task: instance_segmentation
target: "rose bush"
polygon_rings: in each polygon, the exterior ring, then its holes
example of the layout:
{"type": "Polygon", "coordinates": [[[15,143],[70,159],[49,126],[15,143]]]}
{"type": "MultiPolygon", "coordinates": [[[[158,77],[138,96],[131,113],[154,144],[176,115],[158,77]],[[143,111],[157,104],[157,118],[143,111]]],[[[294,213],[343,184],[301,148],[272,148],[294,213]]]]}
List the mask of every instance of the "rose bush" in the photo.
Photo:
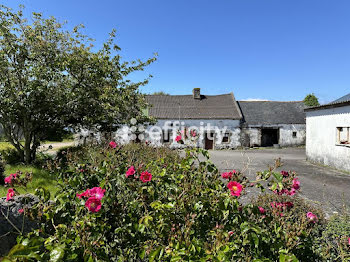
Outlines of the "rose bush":
{"type": "Polygon", "coordinates": [[[182,158],[174,151],[162,148],[153,148],[144,145],[112,146],[107,144],[104,148],[93,146],[76,153],[64,152],[57,161],[47,165],[51,170],[57,173],[61,189],[52,202],[44,188],[38,191],[41,201],[34,209],[26,211],[27,215],[41,220],[41,228],[19,239],[19,243],[10,251],[7,260],[21,260],[24,256],[26,261],[36,260],[45,261],[186,261],[277,261],[292,261],[303,260],[302,251],[308,250],[308,258],[315,258],[312,247],[313,239],[322,219],[322,215],[310,208],[292,216],[295,203],[289,194],[279,194],[299,190],[294,172],[287,176],[270,170],[258,174],[257,180],[250,182],[240,171],[233,171],[221,175],[214,164],[210,162],[208,152],[201,149],[188,149],[182,158]],[[240,198],[245,192],[246,187],[254,185],[263,189],[262,180],[269,180],[268,187],[275,192],[273,201],[266,203],[262,201],[245,205],[240,204],[240,198]],[[290,219],[288,226],[293,221],[302,220],[305,226],[299,235],[290,235],[284,219],[290,219]],[[307,212],[311,212],[319,218],[315,223],[309,223],[307,212]],[[274,207],[270,204],[275,200],[274,207]]]}

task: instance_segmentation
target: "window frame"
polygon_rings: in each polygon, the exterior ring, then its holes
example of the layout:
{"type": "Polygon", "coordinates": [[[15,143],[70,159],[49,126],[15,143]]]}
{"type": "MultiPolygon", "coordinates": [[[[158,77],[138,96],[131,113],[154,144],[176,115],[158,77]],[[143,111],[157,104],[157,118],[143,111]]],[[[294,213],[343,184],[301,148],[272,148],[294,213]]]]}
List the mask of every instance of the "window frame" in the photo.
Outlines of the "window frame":
{"type": "Polygon", "coordinates": [[[223,135],[221,141],[222,144],[228,144],[232,141],[231,140],[232,133],[228,131],[226,131],[223,135]],[[224,139],[226,136],[227,138],[227,142],[224,142],[224,139]],[[227,133],[227,136],[226,135],[227,133]]]}
{"type": "Polygon", "coordinates": [[[336,128],[336,146],[350,147],[350,127],[339,126],[337,127],[336,128]],[[346,131],[346,140],[344,141],[341,140],[341,132],[344,132],[344,128],[346,131]]]}

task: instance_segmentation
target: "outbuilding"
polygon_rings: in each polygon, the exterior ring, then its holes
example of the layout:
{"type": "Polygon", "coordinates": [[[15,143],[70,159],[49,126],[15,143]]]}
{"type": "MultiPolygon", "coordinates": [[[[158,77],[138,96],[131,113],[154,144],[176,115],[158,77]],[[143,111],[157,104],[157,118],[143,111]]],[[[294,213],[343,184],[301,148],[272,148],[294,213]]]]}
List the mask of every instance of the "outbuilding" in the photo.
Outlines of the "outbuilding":
{"type": "Polygon", "coordinates": [[[313,162],[334,167],[338,169],[350,171],[350,93],[328,104],[305,109],[306,115],[306,153],[307,159],[313,162]]]}

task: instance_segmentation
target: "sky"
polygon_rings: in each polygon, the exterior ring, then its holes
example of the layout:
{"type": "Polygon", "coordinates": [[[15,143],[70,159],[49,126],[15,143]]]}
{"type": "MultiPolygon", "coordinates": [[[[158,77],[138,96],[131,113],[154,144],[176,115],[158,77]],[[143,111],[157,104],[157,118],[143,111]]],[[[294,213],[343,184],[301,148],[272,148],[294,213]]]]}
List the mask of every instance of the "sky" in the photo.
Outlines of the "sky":
{"type": "Polygon", "coordinates": [[[308,93],[314,93],[322,103],[330,102],[350,92],[350,1],[344,0],[192,0],[52,0],[1,0],[2,4],[17,10],[19,4],[25,5],[25,15],[29,18],[32,11],[41,12],[46,16],[54,16],[61,21],[67,20],[69,26],[85,24],[84,32],[96,40],[96,47],[100,47],[107,38],[109,33],[114,27],[117,31],[117,43],[122,49],[121,54],[124,60],[145,59],[152,57],[154,53],[158,53],[158,60],[146,68],[144,72],[131,75],[132,81],[140,81],[150,73],[153,77],[148,85],[141,89],[146,93],[161,91],[174,95],[183,94],[191,94],[193,88],[200,87],[202,94],[212,95],[233,92],[237,100],[258,99],[285,101],[302,100],[308,93]]]}

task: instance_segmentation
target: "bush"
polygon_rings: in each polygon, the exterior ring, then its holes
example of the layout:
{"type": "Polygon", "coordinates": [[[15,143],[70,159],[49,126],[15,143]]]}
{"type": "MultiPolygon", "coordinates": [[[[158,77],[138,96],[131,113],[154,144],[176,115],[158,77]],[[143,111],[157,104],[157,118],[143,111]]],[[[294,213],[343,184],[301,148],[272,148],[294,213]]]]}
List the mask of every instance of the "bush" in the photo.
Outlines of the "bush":
{"type": "MultiPolygon", "coordinates": [[[[41,228],[19,239],[19,244],[13,248],[9,255],[10,259],[20,259],[25,256],[27,261],[33,260],[94,261],[257,261],[295,261],[302,251],[312,252],[312,241],[318,224],[309,218],[306,220],[306,213],[315,210],[304,208],[297,217],[302,223],[303,232],[297,236],[288,236],[288,229],[283,225],[284,221],[276,218],[274,211],[262,212],[261,207],[254,203],[242,206],[239,201],[239,196],[245,192],[244,188],[251,185],[245,176],[237,171],[225,173],[220,176],[216,167],[208,159],[208,152],[201,149],[187,150],[183,158],[175,152],[164,148],[154,148],[143,145],[118,146],[112,143],[111,147],[88,147],[79,152],[66,152],[49,167],[57,171],[61,189],[55,197],[54,204],[50,200],[49,193],[42,189],[38,191],[41,201],[36,208],[27,211],[28,216],[35,217],[43,222],[41,228]],[[286,245],[290,239],[294,240],[298,239],[298,246],[286,245]]],[[[270,179],[271,189],[278,193],[295,191],[295,174],[284,175],[270,171],[259,175],[265,179],[270,179]]],[[[307,254],[308,258],[314,258],[313,254],[307,254]]],[[[255,185],[262,187],[256,180],[255,185]]]]}
{"type": "Polygon", "coordinates": [[[21,163],[21,157],[17,150],[13,148],[7,148],[9,149],[2,150],[0,153],[2,158],[6,163],[7,164],[14,165],[20,163],[21,163]]]}
{"type": "Polygon", "coordinates": [[[320,252],[325,261],[350,261],[350,244],[349,240],[350,234],[350,215],[345,213],[335,215],[330,218],[323,232],[322,237],[314,244],[320,248],[320,252]]]}
{"type": "Polygon", "coordinates": [[[271,194],[262,194],[252,201],[252,204],[265,208],[266,221],[262,225],[267,231],[274,232],[277,236],[274,241],[276,245],[280,246],[294,254],[300,261],[320,261],[321,258],[314,246],[313,243],[316,239],[320,238],[324,229],[326,222],[323,211],[315,206],[310,204],[300,197],[295,196],[291,196],[271,194]],[[313,224],[310,224],[307,214],[309,212],[313,213],[317,218],[317,223],[313,224]]]}

